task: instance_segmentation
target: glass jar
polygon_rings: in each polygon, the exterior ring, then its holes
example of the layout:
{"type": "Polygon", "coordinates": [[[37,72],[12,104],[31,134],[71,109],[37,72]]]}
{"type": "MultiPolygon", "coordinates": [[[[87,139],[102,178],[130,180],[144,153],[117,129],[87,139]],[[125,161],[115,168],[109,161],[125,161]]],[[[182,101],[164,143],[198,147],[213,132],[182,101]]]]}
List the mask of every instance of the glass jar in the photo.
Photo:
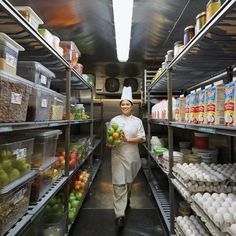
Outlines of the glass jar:
{"type": "Polygon", "coordinates": [[[184,29],[184,45],[187,45],[191,40],[194,36],[195,34],[195,26],[193,25],[191,25],[187,27],[184,29]]]}
{"type": "Polygon", "coordinates": [[[215,13],[221,6],[221,1],[219,0],[209,0],[209,1],[206,8],[206,22],[208,22],[215,13]]]}
{"type": "Polygon", "coordinates": [[[182,51],[183,47],[184,46],[182,41],[178,41],[174,43],[174,57],[175,57],[182,51]]]}
{"type": "Polygon", "coordinates": [[[202,12],[196,16],[196,24],[195,29],[195,33],[196,35],[205,24],[206,22],[206,12],[204,12],[206,11],[202,12]]]}

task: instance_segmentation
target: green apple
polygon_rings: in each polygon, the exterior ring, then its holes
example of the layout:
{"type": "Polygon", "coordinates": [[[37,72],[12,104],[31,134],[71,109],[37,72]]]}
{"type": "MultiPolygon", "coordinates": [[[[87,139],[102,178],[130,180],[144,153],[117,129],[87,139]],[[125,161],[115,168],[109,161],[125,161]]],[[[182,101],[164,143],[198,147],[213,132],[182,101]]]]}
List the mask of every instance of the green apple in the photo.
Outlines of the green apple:
{"type": "Polygon", "coordinates": [[[114,140],[114,145],[120,145],[122,141],[118,139],[114,140]]]}
{"type": "Polygon", "coordinates": [[[107,140],[108,143],[111,144],[113,143],[113,137],[111,136],[109,136],[107,140]]]}
{"type": "Polygon", "coordinates": [[[75,200],[72,201],[71,204],[72,207],[75,208],[78,206],[79,202],[79,201],[75,199],[75,200]]]}
{"type": "Polygon", "coordinates": [[[5,160],[2,162],[2,166],[5,171],[9,173],[9,171],[11,171],[13,167],[12,166],[12,162],[9,160],[5,160]]]}
{"type": "Polygon", "coordinates": [[[7,174],[4,170],[0,170],[0,188],[6,185],[10,182],[9,179],[8,175],[7,174]]]}
{"type": "Polygon", "coordinates": [[[117,130],[119,126],[118,125],[117,123],[112,123],[111,127],[115,130],[117,130]]]}
{"type": "Polygon", "coordinates": [[[114,130],[111,126],[110,128],[108,128],[107,132],[110,136],[111,135],[114,133],[114,130]]]}
{"type": "Polygon", "coordinates": [[[20,176],[20,171],[18,169],[14,168],[8,173],[8,177],[10,181],[10,182],[15,180],[16,179],[20,176]]]}
{"type": "Polygon", "coordinates": [[[81,192],[77,192],[76,194],[76,198],[77,200],[81,200],[81,199],[83,195],[81,192]]]}

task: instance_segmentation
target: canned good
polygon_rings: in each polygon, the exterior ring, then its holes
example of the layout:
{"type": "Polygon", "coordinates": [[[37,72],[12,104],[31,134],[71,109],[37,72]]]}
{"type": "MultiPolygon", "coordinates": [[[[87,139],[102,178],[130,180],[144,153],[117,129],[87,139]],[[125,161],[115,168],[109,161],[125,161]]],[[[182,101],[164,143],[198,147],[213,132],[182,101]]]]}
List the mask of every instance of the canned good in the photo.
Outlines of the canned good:
{"type": "Polygon", "coordinates": [[[174,57],[176,57],[182,50],[184,46],[182,41],[178,41],[174,43],[174,57]]]}
{"type": "Polygon", "coordinates": [[[196,35],[205,24],[206,22],[206,12],[204,12],[206,11],[202,12],[196,16],[196,24],[195,29],[195,33],[196,35]]]}
{"type": "Polygon", "coordinates": [[[206,21],[207,23],[210,19],[221,6],[221,1],[219,0],[209,0],[209,1],[206,8],[206,21]]]}
{"type": "Polygon", "coordinates": [[[195,26],[193,25],[191,25],[187,27],[184,29],[184,45],[187,45],[191,40],[194,36],[195,34],[195,26]]]}

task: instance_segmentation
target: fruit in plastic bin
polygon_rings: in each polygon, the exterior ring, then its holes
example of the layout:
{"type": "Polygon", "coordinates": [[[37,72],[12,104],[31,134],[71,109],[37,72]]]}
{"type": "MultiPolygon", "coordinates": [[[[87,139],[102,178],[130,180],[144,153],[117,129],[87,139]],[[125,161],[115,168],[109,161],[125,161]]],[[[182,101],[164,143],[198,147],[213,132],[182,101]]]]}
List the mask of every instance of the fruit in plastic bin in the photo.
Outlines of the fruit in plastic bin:
{"type": "Polygon", "coordinates": [[[75,159],[71,159],[69,162],[69,167],[70,171],[71,169],[75,169],[76,165],[76,160],[75,159]]]}
{"type": "Polygon", "coordinates": [[[61,236],[62,232],[62,229],[58,227],[54,226],[52,226],[48,227],[49,228],[43,230],[43,235],[46,236],[61,236]]]}
{"type": "Polygon", "coordinates": [[[9,160],[4,160],[2,163],[2,165],[3,169],[7,172],[11,171],[13,167],[12,166],[12,162],[9,160]]]}
{"type": "Polygon", "coordinates": [[[69,211],[68,216],[70,222],[72,223],[75,218],[76,214],[76,209],[75,208],[71,208],[69,211]]]}
{"type": "Polygon", "coordinates": [[[75,153],[74,151],[70,153],[70,159],[76,159],[76,151],[75,153]]]}
{"type": "Polygon", "coordinates": [[[79,201],[75,199],[76,200],[71,201],[71,207],[73,208],[77,208],[78,207],[79,201]]]}
{"type": "Polygon", "coordinates": [[[119,126],[118,125],[117,123],[112,123],[111,126],[114,130],[117,130],[119,126]]]}
{"type": "Polygon", "coordinates": [[[8,173],[8,177],[10,181],[14,181],[16,179],[20,176],[20,171],[18,169],[14,168],[8,173]]]}
{"type": "Polygon", "coordinates": [[[65,160],[65,156],[64,155],[60,155],[58,158],[61,162],[65,160]]]}
{"type": "Polygon", "coordinates": [[[74,199],[75,201],[76,197],[74,193],[70,193],[69,200],[70,204],[74,199]]]}
{"type": "Polygon", "coordinates": [[[12,152],[8,150],[2,150],[1,153],[1,157],[4,159],[11,159],[13,156],[12,152]]]}
{"type": "Polygon", "coordinates": [[[57,160],[55,163],[55,169],[61,169],[61,164],[60,160],[57,160]]]}
{"type": "Polygon", "coordinates": [[[2,169],[0,169],[0,188],[6,185],[10,182],[9,179],[9,178],[6,172],[2,169]]]}
{"type": "Polygon", "coordinates": [[[80,201],[83,195],[81,192],[76,192],[75,195],[77,200],[80,201]]]}

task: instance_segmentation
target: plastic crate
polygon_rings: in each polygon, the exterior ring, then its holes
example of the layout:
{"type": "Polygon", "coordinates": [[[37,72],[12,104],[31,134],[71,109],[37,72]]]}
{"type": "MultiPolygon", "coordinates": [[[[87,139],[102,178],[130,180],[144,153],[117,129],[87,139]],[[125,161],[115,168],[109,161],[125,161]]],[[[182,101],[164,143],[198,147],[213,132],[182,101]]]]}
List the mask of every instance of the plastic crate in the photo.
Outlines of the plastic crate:
{"type": "Polygon", "coordinates": [[[45,67],[40,63],[35,61],[18,61],[17,70],[17,74],[24,78],[29,80],[37,84],[41,85],[45,87],[50,88],[51,80],[55,78],[55,74],[45,67]]]}
{"type": "Polygon", "coordinates": [[[31,184],[33,180],[33,179],[37,173],[37,171],[33,170],[31,172],[17,180],[17,181],[13,183],[8,185],[4,188],[0,190],[0,234],[1,236],[5,234],[27,211],[29,203],[30,197],[31,184]]]}
{"type": "Polygon", "coordinates": [[[22,140],[16,141],[16,139],[14,138],[4,137],[4,144],[2,141],[0,144],[0,189],[24,175],[28,173],[30,171],[31,167],[31,157],[33,153],[33,144],[34,140],[33,138],[22,140]]]}
{"type": "Polygon", "coordinates": [[[45,121],[49,120],[50,116],[51,107],[51,103],[53,95],[53,91],[40,85],[36,85],[33,90],[32,94],[30,97],[28,110],[27,115],[27,121],[45,121]]]}
{"type": "Polygon", "coordinates": [[[18,55],[19,51],[24,51],[24,48],[22,47],[8,36],[6,34],[2,33],[0,33],[0,70],[4,70],[4,71],[14,75],[16,74],[16,70],[17,64],[18,55]]]}
{"type": "Polygon", "coordinates": [[[30,94],[32,93],[32,89],[34,85],[33,83],[18,76],[13,75],[0,71],[0,122],[9,122],[26,121],[27,109],[28,107],[30,94]]]}
{"type": "Polygon", "coordinates": [[[34,203],[41,199],[50,188],[52,186],[53,180],[54,170],[54,166],[56,158],[52,158],[46,163],[38,168],[36,168],[34,169],[38,171],[38,175],[35,178],[33,182],[31,187],[30,202],[33,203],[34,203]]]}
{"type": "Polygon", "coordinates": [[[39,16],[35,13],[31,7],[27,6],[16,6],[15,8],[19,11],[24,18],[28,21],[33,28],[37,31],[39,25],[44,23],[39,16]]]}
{"type": "Polygon", "coordinates": [[[63,113],[65,109],[65,107],[66,97],[63,95],[56,92],[55,93],[54,91],[51,105],[50,120],[62,120],[63,118],[63,113]]]}

